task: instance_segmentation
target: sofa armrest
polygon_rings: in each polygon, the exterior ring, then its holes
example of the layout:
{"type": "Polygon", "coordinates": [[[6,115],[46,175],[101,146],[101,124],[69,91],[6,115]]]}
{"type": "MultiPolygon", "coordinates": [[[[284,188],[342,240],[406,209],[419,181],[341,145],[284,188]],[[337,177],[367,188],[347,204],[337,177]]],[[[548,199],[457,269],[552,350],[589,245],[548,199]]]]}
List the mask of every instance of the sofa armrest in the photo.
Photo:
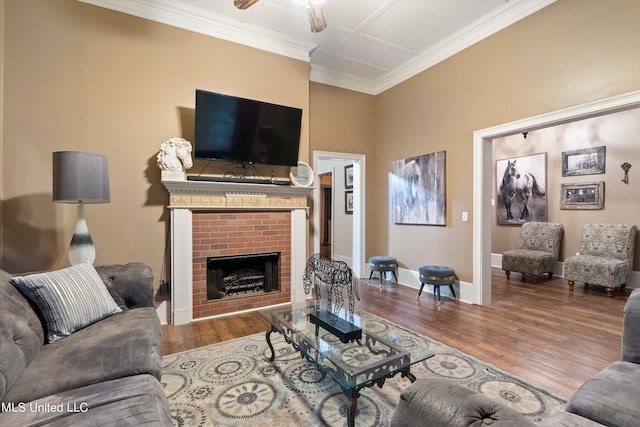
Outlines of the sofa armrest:
{"type": "Polygon", "coordinates": [[[96,266],[96,270],[104,282],[115,301],[122,308],[155,307],[155,302],[153,290],[153,285],[154,279],[152,269],[147,263],[135,262],[134,263],[96,266]]]}
{"type": "Polygon", "coordinates": [[[453,381],[448,379],[436,378],[419,379],[408,387],[401,395],[400,400],[391,422],[391,427],[447,427],[454,426],[487,425],[491,424],[492,427],[533,426],[536,425],[521,414],[505,405],[453,381]]]}
{"type": "Polygon", "coordinates": [[[635,289],[631,294],[628,299],[624,309],[624,316],[622,336],[622,361],[636,363],[640,363],[640,289],[635,289]]]}

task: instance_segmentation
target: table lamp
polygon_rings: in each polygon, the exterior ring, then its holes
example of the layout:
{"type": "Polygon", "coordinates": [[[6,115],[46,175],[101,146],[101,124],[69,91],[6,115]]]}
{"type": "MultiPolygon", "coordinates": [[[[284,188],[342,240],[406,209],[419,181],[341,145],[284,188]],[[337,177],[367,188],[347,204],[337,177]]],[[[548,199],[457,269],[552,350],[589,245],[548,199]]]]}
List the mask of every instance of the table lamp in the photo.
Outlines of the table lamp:
{"type": "Polygon", "coordinates": [[[69,250],[69,259],[72,266],[85,262],[94,263],[96,255],[96,251],[87,226],[84,213],[84,204],[93,203],[110,203],[110,192],[108,170],[108,159],[103,155],[73,151],[61,151],[53,153],[53,202],[78,204],[77,221],[69,250]]]}

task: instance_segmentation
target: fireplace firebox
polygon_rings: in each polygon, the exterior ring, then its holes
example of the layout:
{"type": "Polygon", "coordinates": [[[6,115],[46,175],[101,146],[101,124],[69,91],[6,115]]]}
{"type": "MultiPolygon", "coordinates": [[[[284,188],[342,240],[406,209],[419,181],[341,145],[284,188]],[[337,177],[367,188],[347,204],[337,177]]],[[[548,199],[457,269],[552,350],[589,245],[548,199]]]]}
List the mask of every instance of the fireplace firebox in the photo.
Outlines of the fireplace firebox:
{"type": "Polygon", "coordinates": [[[207,257],[207,300],[220,299],[237,295],[261,292],[265,293],[279,290],[279,264],[280,252],[271,252],[267,253],[251,254],[213,257],[207,257]]]}

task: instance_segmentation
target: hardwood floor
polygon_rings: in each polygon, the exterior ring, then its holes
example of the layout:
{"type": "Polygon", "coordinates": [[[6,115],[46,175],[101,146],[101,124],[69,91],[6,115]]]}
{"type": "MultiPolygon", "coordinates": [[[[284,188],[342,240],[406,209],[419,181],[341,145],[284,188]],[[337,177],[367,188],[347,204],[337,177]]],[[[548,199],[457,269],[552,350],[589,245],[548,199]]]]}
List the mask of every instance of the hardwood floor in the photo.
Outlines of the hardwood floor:
{"type": "MultiPolygon", "coordinates": [[[[623,293],[617,290],[613,297],[607,297],[603,289],[593,286],[586,290],[579,284],[571,293],[564,279],[541,280],[534,286],[530,281],[522,282],[518,273],[513,273],[509,282],[501,269],[494,269],[492,273],[492,306],[479,306],[466,304],[444,298],[440,307],[426,289],[418,301],[416,289],[386,283],[380,290],[378,281],[374,279],[368,287],[366,278],[361,280],[360,291],[361,301],[357,302],[357,308],[379,316],[451,346],[513,374],[532,384],[566,399],[586,380],[612,362],[620,359],[622,323],[622,313],[629,291],[623,293]]],[[[205,320],[179,326],[162,325],[164,354],[169,354],[268,330],[268,323],[256,312],[205,320]]]]}

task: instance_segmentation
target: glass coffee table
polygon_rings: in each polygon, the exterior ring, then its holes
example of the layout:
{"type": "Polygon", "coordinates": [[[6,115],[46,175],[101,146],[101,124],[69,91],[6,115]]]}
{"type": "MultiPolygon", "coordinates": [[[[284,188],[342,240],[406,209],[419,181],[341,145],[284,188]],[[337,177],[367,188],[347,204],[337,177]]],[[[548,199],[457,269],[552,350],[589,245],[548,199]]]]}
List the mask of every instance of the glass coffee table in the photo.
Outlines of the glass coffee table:
{"type": "MultiPolygon", "coordinates": [[[[421,362],[434,355],[425,348],[415,348],[409,351],[401,345],[402,338],[390,328],[369,328],[365,321],[357,314],[346,320],[362,328],[362,335],[360,339],[345,343],[324,329],[309,321],[309,315],[315,311],[315,302],[311,300],[304,303],[262,310],[259,312],[271,325],[266,334],[267,343],[271,351],[271,362],[276,358],[270,335],[278,331],[287,342],[309,360],[313,362],[323,374],[327,375],[340,385],[349,400],[348,413],[348,426],[354,426],[357,401],[361,389],[375,385],[382,387],[387,379],[399,374],[413,382],[416,378],[410,371],[411,365],[421,362]]],[[[385,319],[379,319],[383,324],[385,319]]]]}

